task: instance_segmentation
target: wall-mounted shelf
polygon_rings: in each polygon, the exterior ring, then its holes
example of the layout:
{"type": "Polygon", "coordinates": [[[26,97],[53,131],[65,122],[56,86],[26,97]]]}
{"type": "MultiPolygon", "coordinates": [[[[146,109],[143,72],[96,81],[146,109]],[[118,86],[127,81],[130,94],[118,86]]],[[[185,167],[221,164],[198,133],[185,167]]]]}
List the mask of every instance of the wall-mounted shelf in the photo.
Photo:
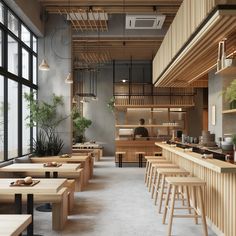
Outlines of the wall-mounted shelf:
{"type": "MultiPolygon", "coordinates": [[[[159,128],[163,127],[164,128],[171,127],[175,128],[176,127],[181,127],[178,125],[143,125],[143,127],[150,128],[154,127],[153,128],[157,127],[155,128],[159,128]]],[[[139,126],[140,125],[115,125],[116,128],[135,128],[139,126]]]]}
{"type": "Polygon", "coordinates": [[[236,76],[236,66],[230,66],[226,67],[220,70],[215,73],[216,75],[229,76],[236,76]]]}
{"type": "Polygon", "coordinates": [[[236,109],[232,109],[228,110],[223,110],[222,113],[225,114],[236,113],[236,109]]]}

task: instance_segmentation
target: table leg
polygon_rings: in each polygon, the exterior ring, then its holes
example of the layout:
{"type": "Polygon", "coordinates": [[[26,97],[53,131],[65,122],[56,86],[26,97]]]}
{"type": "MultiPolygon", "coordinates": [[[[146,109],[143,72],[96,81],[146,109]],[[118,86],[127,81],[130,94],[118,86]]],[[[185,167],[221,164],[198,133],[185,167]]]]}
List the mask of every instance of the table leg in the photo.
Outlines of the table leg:
{"type": "Polygon", "coordinates": [[[28,227],[27,230],[27,236],[33,236],[33,214],[34,216],[33,207],[33,194],[28,194],[27,197],[27,214],[30,214],[32,217],[32,221],[28,227]]]}
{"type": "Polygon", "coordinates": [[[22,195],[20,194],[15,194],[15,210],[16,214],[22,214],[22,195]]]}

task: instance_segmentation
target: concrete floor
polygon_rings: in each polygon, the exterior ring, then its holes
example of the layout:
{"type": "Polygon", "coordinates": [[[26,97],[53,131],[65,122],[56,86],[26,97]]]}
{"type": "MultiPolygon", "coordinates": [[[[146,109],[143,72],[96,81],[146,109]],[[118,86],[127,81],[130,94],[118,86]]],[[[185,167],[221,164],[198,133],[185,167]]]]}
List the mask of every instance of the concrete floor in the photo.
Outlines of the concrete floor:
{"type": "MultiPolygon", "coordinates": [[[[94,179],[90,183],[86,191],[82,192],[76,194],[76,203],[73,214],[69,219],[65,229],[61,232],[55,232],[51,231],[51,213],[42,213],[36,212],[35,219],[35,233],[47,236],[124,236],[153,236],[155,235],[162,236],[166,235],[167,225],[162,225],[161,221],[162,215],[158,214],[148,193],[143,181],[144,175],[144,168],[115,168],[113,158],[103,158],[100,162],[96,162],[96,166],[94,172],[94,179]]],[[[197,225],[193,224],[193,219],[174,219],[173,226],[173,235],[185,236],[198,236],[202,235],[202,228],[201,224],[197,225]]],[[[210,229],[209,235],[215,235],[210,229]]]]}
{"type": "MultiPolygon", "coordinates": [[[[36,211],[34,220],[35,224],[35,234],[40,234],[46,236],[135,236],[162,236],[166,235],[167,229],[167,225],[162,225],[161,221],[162,215],[157,213],[157,211],[144,184],[144,168],[118,168],[114,167],[114,162],[113,158],[103,158],[100,162],[96,162],[94,173],[94,177],[87,188],[85,192],[76,193],[76,201],[73,214],[70,216],[67,224],[63,231],[57,232],[51,230],[51,213],[44,213],[36,211]]],[[[193,219],[174,219],[173,224],[173,235],[184,236],[202,236],[202,224],[195,225],[193,219]]],[[[209,228],[209,236],[215,235],[209,228]]]]}

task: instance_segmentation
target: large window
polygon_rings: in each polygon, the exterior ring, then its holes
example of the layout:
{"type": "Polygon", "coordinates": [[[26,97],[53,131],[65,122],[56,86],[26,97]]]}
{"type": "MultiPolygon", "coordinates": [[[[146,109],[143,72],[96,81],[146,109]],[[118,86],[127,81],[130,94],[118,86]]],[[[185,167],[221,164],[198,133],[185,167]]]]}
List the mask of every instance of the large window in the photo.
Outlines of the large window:
{"type": "Polygon", "coordinates": [[[3,161],[4,159],[4,80],[2,76],[0,76],[0,161],[3,161]]]}
{"type": "Polygon", "coordinates": [[[23,22],[17,17],[13,11],[6,6],[4,2],[0,0],[0,82],[0,162],[6,160],[30,153],[32,145],[33,136],[35,136],[36,129],[31,128],[26,125],[30,122],[25,119],[30,115],[30,111],[24,98],[24,93],[37,90],[37,38],[23,22]]]}

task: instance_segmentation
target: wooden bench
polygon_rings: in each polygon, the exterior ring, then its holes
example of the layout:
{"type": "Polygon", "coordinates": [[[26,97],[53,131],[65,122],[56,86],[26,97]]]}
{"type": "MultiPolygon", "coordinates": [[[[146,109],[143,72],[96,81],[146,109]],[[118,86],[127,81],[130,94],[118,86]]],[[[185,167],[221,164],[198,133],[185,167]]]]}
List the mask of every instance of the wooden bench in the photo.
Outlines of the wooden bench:
{"type": "MultiPolygon", "coordinates": [[[[62,230],[67,220],[68,212],[68,189],[67,187],[63,187],[56,193],[35,194],[34,195],[34,203],[52,203],[52,229],[55,230],[62,230]]],[[[10,194],[1,194],[0,197],[0,202],[3,203],[14,203],[14,195],[10,194]]],[[[27,199],[26,200],[26,195],[22,195],[22,201],[26,203],[27,199]]]]}
{"type": "Polygon", "coordinates": [[[32,219],[31,215],[20,215],[6,214],[8,215],[3,214],[5,215],[0,215],[0,220],[1,224],[0,229],[0,235],[5,236],[19,236],[27,227],[32,221],[32,219]]]}

